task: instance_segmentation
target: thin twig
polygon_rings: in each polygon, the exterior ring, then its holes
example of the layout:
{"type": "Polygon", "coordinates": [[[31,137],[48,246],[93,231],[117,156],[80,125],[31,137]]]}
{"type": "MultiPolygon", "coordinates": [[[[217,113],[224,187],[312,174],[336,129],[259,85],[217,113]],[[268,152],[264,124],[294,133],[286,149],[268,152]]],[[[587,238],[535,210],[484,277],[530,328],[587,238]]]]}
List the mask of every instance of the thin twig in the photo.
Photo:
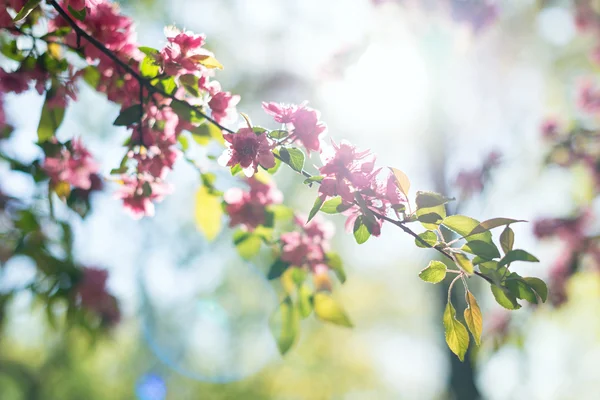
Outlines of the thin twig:
{"type": "Polygon", "coordinates": [[[144,87],[151,93],[156,93],[162,96],[180,104],[189,109],[196,112],[218,128],[229,133],[234,133],[234,131],[222,125],[202,111],[201,108],[194,106],[185,101],[181,100],[157,87],[151,84],[149,80],[143,77],[133,68],[127,63],[119,58],[117,55],[107,48],[99,41],[82,29],[57,2],[56,0],[49,0],[49,3],[73,29],[77,35],[83,38],[132,76],[138,81],[140,85],[144,87]]]}
{"type": "MultiPolygon", "coordinates": [[[[222,125],[211,117],[210,117],[200,108],[192,105],[186,101],[181,100],[170,94],[151,84],[149,80],[143,77],[133,68],[105,46],[79,26],[59,4],[56,0],[48,0],[49,3],[73,29],[78,37],[84,39],[96,48],[137,80],[139,84],[147,89],[149,94],[155,93],[172,100],[191,110],[196,112],[208,121],[223,131],[234,134],[234,131],[222,125]]],[[[385,221],[389,222],[398,227],[427,247],[432,248],[444,255],[448,259],[452,260],[452,257],[442,249],[432,246],[410,229],[404,225],[403,221],[395,220],[377,212],[373,212],[376,217],[385,221]]],[[[474,273],[492,284],[492,280],[476,271],[474,273]]],[[[299,172],[308,179],[313,176],[307,172],[303,170],[299,172]]],[[[275,157],[288,165],[279,155],[275,154],[275,157]]]]}

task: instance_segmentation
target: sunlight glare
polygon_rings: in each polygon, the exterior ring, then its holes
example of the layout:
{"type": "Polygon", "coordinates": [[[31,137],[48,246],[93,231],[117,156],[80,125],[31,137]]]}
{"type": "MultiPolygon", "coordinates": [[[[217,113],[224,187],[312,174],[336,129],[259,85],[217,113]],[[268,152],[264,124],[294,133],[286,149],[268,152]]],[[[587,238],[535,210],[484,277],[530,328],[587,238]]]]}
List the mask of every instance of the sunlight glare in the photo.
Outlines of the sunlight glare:
{"type": "Polygon", "coordinates": [[[425,62],[413,38],[406,33],[402,35],[395,35],[392,40],[379,40],[371,43],[356,63],[348,68],[342,81],[324,86],[324,96],[329,104],[333,103],[336,112],[344,112],[346,116],[340,115],[342,123],[345,118],[353,127],[361,129],[367,127],[385,128],[399,123],[414,128],[425,116],[430,98],[430,83],[425,62]],[[357,106],[361,113],[353,112],[353,118],[347,118],[349,110],[356,110],[357,106]]]}

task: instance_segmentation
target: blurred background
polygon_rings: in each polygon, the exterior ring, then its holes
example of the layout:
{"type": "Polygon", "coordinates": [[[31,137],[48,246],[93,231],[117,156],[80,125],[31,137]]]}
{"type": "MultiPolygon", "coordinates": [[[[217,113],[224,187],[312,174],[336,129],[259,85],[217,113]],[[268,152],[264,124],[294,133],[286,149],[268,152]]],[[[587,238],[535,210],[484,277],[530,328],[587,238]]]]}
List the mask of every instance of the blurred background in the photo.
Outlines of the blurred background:
{"type": "MultiPolygon", "coordinates": [[[[342,216],[328,216],[338,226],[334,246],[345,262],[348,280],[334,289],[356,326],[352,330],[320,323],[312,318],[303,321],[300,343],[282,359],[268,330],[268,316],[278,303],[278,296],[264,276],[268,264],[243,262],[232,249],[230,230],[208,243],[194,224],[194,194],[199,185],[197,171],[181,160],[170,177],[177,190],[157,206],[156,217],[137,221],[130,219],[108,189],[93,198],[93,211],[85,220],[64,212],[73,230],[75,258],[83,265],[109,270],[108,289],[119,301],[122,319],[108,334],[95,337],[84,330],[50,325],[44,305],[20,289],[34,278],[36,267],[28,257],[13,257],[0,268],[0,290],[3,308],[0,342],[0,400],[27,399],[286,399],[597,399],[600,392],[600,282],[596,261],[583,258],[572,261],[559,289],[564,296],[550,304],[508,313],[495,303],[487,285],[473,284],[484,313],[484,341],[462,364],[446,348],[441,321],[445,289],[419,281],[418,273],[436,253],[415,247],[413,240],[392,226],[384,226],[382,236],[359,246],[344,232],[342,216]]],[[[586,31],[581,15],[594,15],[598,2],[503,0],[495,3],[476,0],[421,1],[315,0],[146,0],[121,2],[123,8],[136,22],[140,44],[158,48],[164,44],[163,26],[172,25],[207,34],[207,45],[226,68],[217,75],[224,88],[243,97],[237,109],[251,115],[255,124],[271,127],[270,118],[260,110],[261,101],[299,103],[305,100],[321,112],[331,138],[348,140],[379,155],[377,162],[404,170],[417,190],[433,190],[458,198],[450,209],[482,220],[498,216],[529,220],[533,223],[514,225],[517,248],[527,248],[542,261],[538,264],[516,266],[518,273],[554,280],[557,262],[574,247],[561,236],[536,234],[534,221],[584,215],[585,223],[577,240],[598,235],[595,171],[577,163],[554,163],[549,157],[554,146],[541,127],[550,120],[564,127],[583,126],[594,132],[598,120],[578,106],[578,84],[599,72],[593,57],[595,30],[586,31]]],[[[58,135],[62,140],[80,134],[102,165],[104,175],[120,162],[126,131],[111,125],[120,108],[83,86],[58,135]]],[[[42,97],[33,92],[5,97],[7,118],[17,131],[1,148],[21,161],[32,160],[41,153],[34,143],[42,97]]],[[[292,172],[283,169],[275,177],[289,204],[308,212],[315,195],[292,172]]],[[[35,188],[31,179],[0,164],[0,187],[7,195],[27,199],[35,188]]],[[[205,167],[227,176],[207,160],[205,167]]]]}

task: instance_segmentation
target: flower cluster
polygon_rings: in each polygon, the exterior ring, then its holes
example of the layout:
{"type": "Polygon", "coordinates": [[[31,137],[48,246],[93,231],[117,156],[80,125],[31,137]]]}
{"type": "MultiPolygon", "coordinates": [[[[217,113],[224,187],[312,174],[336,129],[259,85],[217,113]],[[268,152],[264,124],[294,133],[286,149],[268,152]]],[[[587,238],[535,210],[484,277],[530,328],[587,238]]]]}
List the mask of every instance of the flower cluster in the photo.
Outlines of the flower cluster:
{"type": "Polygon", "coordinates": [[[65,183],[72,187],[84,190],[90,190],[92,187],[93,180],[97,180],[97,174],[99,167],[88,150],[84,146],[80,138],[74,138],[67,146],[61,147],[59,151],[54,155],[48,155],[43,163],[43,169],[50,179],[51,186],[56,187],[65,183]]]}
{"type": "Polygon", "coordinates": [[[585,263],[596,270],[600,270],[600,242],[596,237],[588,235],[587,231],[593,216],[592,210],[580,210],[573,218],[545,218],[537,220],[534,226],[534,234],[538,239],[557,238],[562,242],[562,250],[550,269],[550,275],[551,299],[555,305],[559,305],[566,301],[566,284],[569,277],[585,263]]]}
{"type": "Polygon", "coordinates": [[[230,218],[230,226],[232,227],[240,225],[250,232],[260,225],[265,225],[267,216],[267,206],[281,203],[283,199],[283,195],[275,186],[273,182],[264,182],[254,177],[246,179],[246,182],[249,186],[249,190],[244,190],[240,188],[233,188],[229,189],[224,193],[225,209],[230,218]]]}
{"type": "Polygon", "coordinates": [[[323,178],[319,190],[319,195],[323,201],[336,196],[340,196],[342,200],[342,208],[346,209],[343,213],[348,216],[346,223],[346,229],[350,231],[356,228],[357,221],[365,224],[372,235],[379,236],[383,219],[374,217],[373,213],[385,216],[396,205],[406,202],[406,198],[398,189],[395,178],[389,170],[384,170],[375,166],[376,157],[368,150],[358,152],[357,148],[344,140],[339,144],[332,141],[332,154],[324,157],[324,165],[318,170],[323,178]]]}
{"type": "Polygon", "coordinates": [[[578,106],[585,112],[592,114],[596,114],[600,112],[600,91],[592,82],[588,80],[583,80],[580,85],[578,95],[578,106]]]}
{"type": "Polygon", "coordinates": [[[106,283],[109,273],[105,270],[88,267],[83,268],[83,274],[81,279],[74,288],[76,297],[83,307],[92,311],[99,315],[104,325],[111,326],[119,322],[121,316],[117,300],[116,298],[107,292],[106,283]]]}
{"type": "Polygon", "coordinates": [[[308,154],[312,151],[321,152],[322,142],[322,135],[326,134],[327,126],[320,120],[320,113],[312,108],[306,106],[306,102],[297,106],[280,104],[263,102],[263,108],[267,114],[272,115],[275,121],[286,125],[286,128],[291,131],[287,139],[293,142],[297,142],[306,148],[308,154]]]}
{"type": "Polygon", "coordinates": [[[305,218],[301,217],[295,217],[295,222],[301,229],[301,231],[294,231],[285,233],[281,235],[280,240],[282,245],[280,259],[284,262],[292,266],[306,268],[312,273],[315,284],[316,290],[331,290],[331,282],[328,275],[329,268],[328,264],[327,253],[330,249],[329,242],[335,232],[333,225],[331,222],[315,218],[308,223],[304,224],[305,218]]]}

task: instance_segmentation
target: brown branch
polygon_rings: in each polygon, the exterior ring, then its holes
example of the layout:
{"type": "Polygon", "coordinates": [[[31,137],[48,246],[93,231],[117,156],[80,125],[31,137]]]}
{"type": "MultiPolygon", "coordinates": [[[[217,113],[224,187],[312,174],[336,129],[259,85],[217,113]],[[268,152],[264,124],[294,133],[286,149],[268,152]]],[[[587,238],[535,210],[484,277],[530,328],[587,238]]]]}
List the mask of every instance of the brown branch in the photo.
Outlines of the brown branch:
{"type": "MultiPolygon", "coordinates": [[[[132,76],[139,82],[139,84],[147,89],[149,93],[155,93],[179,103],[189,109],[196,112],[218,128],[229,133],[236,133],[232,130],[225,127],[206,114],[198,107],[192,105],[185,101],[179,99],[152,85],[150,81],[142,76],[126,62],[120,59],[117,55],[107,48],[99,41],[89,34],[77,24],[75,20],[58,4],[56,0],[49,0],[49,3],[73,29],[79,38],[83,38],[132,76]]],[[[389,222],[398,227],[427,247],[436,250],[447,258],[453,261],[452,256],[442,249],[432,246],[409,228],[405,226],[403,221],[395,220],[377,212],[373,212],[376,217],[385,221],[389,222]]],[[[492,284],[491,279],[476,271],[474,273],[492,284]]],[[[313,176],[309,173],[303,170],[298,172],[308,179],[313,176]]],[[[274,154],[279,160],[290,166],[287,162],[282,159],[279,155],[274,154]]]]}
{"type": "Polygon", "coordinates": [[[235,131],[225,127],[209,116],[200,108],[192,105],[185,101],[179,99],[172,95],[167,93],[151,84],[149,80],[143,77],[133,68],[127,63],[119,58],[117,55],[107,48],[99,41],[89,34],[77,24],[75,20],[58,4],[56,0],[49,0],[49,3],[72,28],[78,36],[84,39],[96,48],[137,80],[141,86],[145,87],[149,93],[155,93],[172,100],[197,113],[222,130],[231,133],[235,131]]]}

